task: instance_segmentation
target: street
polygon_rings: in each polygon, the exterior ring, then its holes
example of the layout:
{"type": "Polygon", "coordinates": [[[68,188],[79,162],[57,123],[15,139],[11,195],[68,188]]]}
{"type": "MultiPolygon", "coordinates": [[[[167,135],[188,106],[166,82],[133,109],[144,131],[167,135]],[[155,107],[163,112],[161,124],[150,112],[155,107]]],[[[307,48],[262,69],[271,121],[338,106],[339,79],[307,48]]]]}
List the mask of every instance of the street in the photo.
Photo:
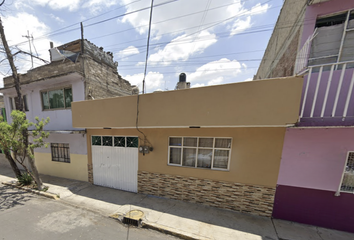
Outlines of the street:
{"type": "Polygon", "coordinates": [[[53,239],[51,240],[62,239],[92,239],[96,240],[101,239],[107,240],[112,239],[127,239],[131,240],[146,239],[153,239],[176,240],[177,238],[150,230],[124,226],[115,220],[96,214],[92,212],[66,205],[59,201],[52,200],[5,186],[0,183],[0,240],[19,240],[23,239],[32,240],[53,239]]]}

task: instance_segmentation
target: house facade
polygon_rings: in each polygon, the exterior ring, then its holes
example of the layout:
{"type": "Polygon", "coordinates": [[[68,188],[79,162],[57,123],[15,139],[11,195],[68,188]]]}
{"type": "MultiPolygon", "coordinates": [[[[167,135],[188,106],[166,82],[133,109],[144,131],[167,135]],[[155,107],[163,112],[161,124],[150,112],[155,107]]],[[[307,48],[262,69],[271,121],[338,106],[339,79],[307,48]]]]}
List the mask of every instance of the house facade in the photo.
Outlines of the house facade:
{"type": "Polygon", "coordinates": [[[255,79],[262,78],[298,75],[304,77],[304,82],[298,124],[294,127],[290,127],[286,131],[274,204],[273,217],[303,223],[346,231],[354,232],[354,210],[352,206],[354,199],[354,99],[353,93],[354,79],[354,2],[342,0],[327,0],[324,1],[285,1],[276,26],[255,79]],[[295,4],[301,10],[297,11],[297,16],[289,19],[291,25],[285,18],[295,4]],[[281,38],[276,31],[286,24],[289,24],[281,38]],[[278,36],[281,40],[277,51],[271,52],[278,36]]]}
{"type": "MultiPolygon", "coordinates": [[[[72,102],[116,96],[132,95],[133,87],[117,73],[117,63],[113,61],[113,55],[104,51],[86,40],[78,40],[50,49],[51,62],[46,65],[29,70],[26,74],[20,74],[21,89],[24,101],[26,115],[28,120],[35,122],[35,117],[44,118],[50,117],[50,121],[44,130],[50,132],[49,138],[45,141],[49,143],[48,148],[35,149],[34,155],[39,173],[84,181],[88,181],[88,164],[85,128],[73,128],[72,123],[72,102]]],[[[0,89],[3,94],[6,112],[11,113],[15,108],[16,93],[12,77],[6,77],[4,81],[4,88],[0,89]]],[[[7,118],[10,123],[11,118],[7,118]]]]}
{"type": "Polygon", "coordinates": [[[286,126],[293,125],[297,122],[303,78],[298,78],[276,79],[179,90],[140,95],[88,101],[74,102],[72,106],[74,128],[87,128],[87,139],[89,168],[88,175],[93,184],[134,192],[203,204],[210,206],[265,216],[271,216],[286,126]]]}

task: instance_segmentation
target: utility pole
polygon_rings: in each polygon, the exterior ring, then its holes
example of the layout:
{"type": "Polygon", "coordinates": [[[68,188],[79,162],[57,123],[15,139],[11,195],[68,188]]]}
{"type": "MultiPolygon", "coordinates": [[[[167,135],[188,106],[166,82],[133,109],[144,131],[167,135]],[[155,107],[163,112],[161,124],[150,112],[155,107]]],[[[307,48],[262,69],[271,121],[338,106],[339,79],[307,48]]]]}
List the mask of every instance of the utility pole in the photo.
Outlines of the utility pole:
{"type": "Polygon", "coordinates": [[[24,37],[28,39],[30,52],[32,66],[31,69],[34,67],[33,62],[33,58],[31,46],[31,36],[29,35],[29,31],[27,31],[27,35],[21,37],[24,37]]]}
{"type": "Polygon", "coordinates": [[[147,51],[146,55],[145,66],[143,80],[143,85],[142,94],[146,93],[145,92],[145,82],[147,67],[149,52],[149,48],[150,36],[151,28],[152,18],[153,6],[154,0],[151,0],[150,14],[149,23],[148,35],[147,42],[147,51]]]}

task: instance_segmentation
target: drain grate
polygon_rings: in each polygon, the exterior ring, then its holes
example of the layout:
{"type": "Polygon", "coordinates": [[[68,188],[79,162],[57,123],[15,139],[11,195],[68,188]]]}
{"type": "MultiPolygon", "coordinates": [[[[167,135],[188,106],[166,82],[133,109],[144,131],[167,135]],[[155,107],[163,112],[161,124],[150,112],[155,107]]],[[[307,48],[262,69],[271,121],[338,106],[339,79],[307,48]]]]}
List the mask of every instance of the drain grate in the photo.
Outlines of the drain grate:
{"type": "Polygon", "coordinates": [[[125,224],[134,226],[139,227],[141,218],[145,215],[144,214],[142,211],[138,210],[133,210],[129,212],[128,212],[124,217],[122,222],[125,224]]]}
{"type": "Polygon", "coordinates": [[[139,225],[139,220],[132,219],[125,217],[124,217],[122,222],[125,224],[134,226],[138,227],[139,225]]]}

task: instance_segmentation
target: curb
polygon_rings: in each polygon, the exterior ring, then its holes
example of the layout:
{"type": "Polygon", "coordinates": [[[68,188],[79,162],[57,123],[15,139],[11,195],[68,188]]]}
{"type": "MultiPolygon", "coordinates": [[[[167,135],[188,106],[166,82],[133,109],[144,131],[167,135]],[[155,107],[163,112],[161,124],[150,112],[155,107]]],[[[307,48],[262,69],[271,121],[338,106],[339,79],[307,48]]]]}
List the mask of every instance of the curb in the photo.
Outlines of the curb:
{"type": "Polygon", "coordinates": [[[15,184],[7,182],[2,182],[2,184],[16,188],[24,190],[28,192],[29,192],[42,196],[52,199],[57,200],[61,199],[55,194],[50,193],[41,191],[28,188],[19,186],[15,184]]]}
{"type": "MultiPolygon", "coordinates": [[[[183,239],[188,240],[210,240],[212,239],[203,237],[193,234],[178,230],[177,229],[158,224],[144,221],[141,221],[141,225],[139,224],[142,228],[149,229],[173,236],[183,239]]],[[[127,225],[123,223],[123,218],[125,214],[120,213],[116,213],[114,214],[109,216],[109,217],[118,221],[122,224],[127,225]]]]}
{"type": "Polygon", "coordinates": [[[210,240],[212,239],[203,237],[190,233],[178,230],[174,228],[169,227],[158,224],[145,222],[143,220],[142,225],[142,227],[145,228],[150,229],[161,232],[165,234],[166,234],[181,238],[181,239],[192,240],[210,240]]]}

